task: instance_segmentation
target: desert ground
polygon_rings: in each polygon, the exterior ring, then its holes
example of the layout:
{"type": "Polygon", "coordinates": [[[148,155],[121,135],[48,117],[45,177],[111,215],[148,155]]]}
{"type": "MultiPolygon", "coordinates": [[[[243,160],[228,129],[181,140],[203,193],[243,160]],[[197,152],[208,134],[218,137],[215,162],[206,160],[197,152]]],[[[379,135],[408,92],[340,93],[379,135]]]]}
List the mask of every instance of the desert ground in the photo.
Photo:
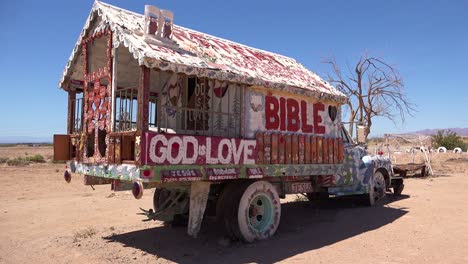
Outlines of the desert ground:
{"type": "MultiPolygon", "coordinates": [[[[432,156],[434,175],[427,177],[409,177],[405,182],[404,195],[396,199],[391,193],[375,207],[363,207],[353,199],[332,199],[326,203],[314,204],[291,196],[283,201],[281,225],[273,238],[252,244],[228,242],[213,221],[207,219],[198,238],[194,239],[186,235],[184,227],[166,226],[159,222],[142,222],[142,217],[138,214],[140,206],[147,209],[152,206],[152,190],[147,190],[141,200],[137,200],[128,192],[112,192],[108,185],[91,187],[83,185],[80,177],[74,176],[68,185],[63,179],[64,164],[36,163],[24,166],[10,166],[5,163],[0,164],[0,179],[2,183],[0,195],[0,263],[234,263],[256,262],[261,263],[281,262],[310,263],[468,263],[468,154],[437,153],[432,156]]],[[[40,154],[50,160],[52,153],[51,147],[38,147],[18,146],[0,148],[0,159],[40,154]]]]}

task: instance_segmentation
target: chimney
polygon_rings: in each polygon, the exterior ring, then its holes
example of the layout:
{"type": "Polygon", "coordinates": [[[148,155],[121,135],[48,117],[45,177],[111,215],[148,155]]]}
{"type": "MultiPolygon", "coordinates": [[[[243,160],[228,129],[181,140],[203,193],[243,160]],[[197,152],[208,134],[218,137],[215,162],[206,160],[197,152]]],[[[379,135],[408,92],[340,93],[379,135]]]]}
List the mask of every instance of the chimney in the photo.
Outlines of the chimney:
{"type": "Polygon", "coordinates": [[[168,40],[172,40],[173,32],[173,22],[174,16],[172,12],[168,10],[164,10],[157,8],[159,7],[149,5],[145,5],[145,36],[155,38],[162,41],[168,40]]]}

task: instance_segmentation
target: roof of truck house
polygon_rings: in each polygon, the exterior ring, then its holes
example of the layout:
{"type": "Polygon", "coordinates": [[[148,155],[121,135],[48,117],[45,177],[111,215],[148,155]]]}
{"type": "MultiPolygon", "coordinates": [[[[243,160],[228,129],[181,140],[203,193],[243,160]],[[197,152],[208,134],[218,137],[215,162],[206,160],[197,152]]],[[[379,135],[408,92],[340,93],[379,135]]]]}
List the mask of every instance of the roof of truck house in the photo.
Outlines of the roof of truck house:
{"type": "Polygon", "coordinates": [[[347,101],[346,96],[292,58],[254,48],[175,25],[173,29],[173,39],[177,46],[161,46],[145,42],[144,31],[144,15],[139,14],[101,2],[96,1],[93,7],[65,68],[59,86],[65,89],[65,80],[70,77],[80,54],[80,43],[88,34],[90,29],[94,28],[94,32],[110,27],[114,35],[113,47],[124,45],[138,62],[139,65],[193,75],[209,77],[215,79],[267,87],[272,89],[292,92],[302,95],[342,102],[347,101]],[[95,20],[97,15],[101,19],[95,20]]]}

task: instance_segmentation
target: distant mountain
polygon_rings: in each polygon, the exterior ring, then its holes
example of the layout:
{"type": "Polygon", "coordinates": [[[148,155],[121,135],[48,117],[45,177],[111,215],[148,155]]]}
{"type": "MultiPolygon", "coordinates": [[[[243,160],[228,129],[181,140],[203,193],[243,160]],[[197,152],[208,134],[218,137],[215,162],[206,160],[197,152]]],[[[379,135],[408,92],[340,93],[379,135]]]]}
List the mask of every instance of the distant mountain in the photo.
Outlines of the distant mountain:
{"type": "Polygon", "coordinates": [[[426,129],[418,131],[411,133],[412,134],[416,134],[431,135],[435,135],[440,130],[450,130],[456,133],[460,136],[468,136],[468,128],[448,128],[444,129],[426,129]]]}
{"type": "Polygon", "coordinates": [[[0,144],[4,144],[23,143],[52,143],[52,137],[42,137],[22,136],[0,136],[0,144]]]}

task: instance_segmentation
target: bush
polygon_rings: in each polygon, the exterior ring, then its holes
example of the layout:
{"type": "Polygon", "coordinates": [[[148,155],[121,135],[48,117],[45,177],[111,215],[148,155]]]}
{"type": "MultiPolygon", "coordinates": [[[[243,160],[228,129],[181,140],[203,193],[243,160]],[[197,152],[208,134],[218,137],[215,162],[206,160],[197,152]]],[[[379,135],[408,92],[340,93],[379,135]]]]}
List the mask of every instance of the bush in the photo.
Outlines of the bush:
{"type": "Polygon", "coordinates": [[[8,165],[11,166],[24,166],[29,164],[29,161],[23,158],[19,157],[18,157],[14,159],[9,159],[7,162],[8,165]]]}
{"type": "Polygon", "coordinates": [[[450,130],[439,130],[436,135],[435,134],[432,138],[433,140],[433,144],[435,148],[444,147],[450,150],[455,149],[453,148],[459,147],[464,151],[466,151],[466,146],[461,137],[456,133],[450,130]]]}
{"type": "Polygon", "coordinates": [[[5,157],[0,157],[0,164],[2,164],[7,163],[9,159],[5,157]]]}
{"type": "Polygon", "coordinates": [[[42,155],[38,154],[37,154],[33,156],[29,156],[25,158],[27,159],[25,160],[38,163],[44,163],[45,161],[44,157],[42,155]]]}
{"type": "Polygon", "coordinates": [[[10,166],[23,166],[28,165],[33,162],[36,163],[42,163],[46,162],[43,156],[39,154],[37,154],[37,155],[25,157],[19,157],[12,159],[8,159],[7,157],[5,162],[10,166]]]}

